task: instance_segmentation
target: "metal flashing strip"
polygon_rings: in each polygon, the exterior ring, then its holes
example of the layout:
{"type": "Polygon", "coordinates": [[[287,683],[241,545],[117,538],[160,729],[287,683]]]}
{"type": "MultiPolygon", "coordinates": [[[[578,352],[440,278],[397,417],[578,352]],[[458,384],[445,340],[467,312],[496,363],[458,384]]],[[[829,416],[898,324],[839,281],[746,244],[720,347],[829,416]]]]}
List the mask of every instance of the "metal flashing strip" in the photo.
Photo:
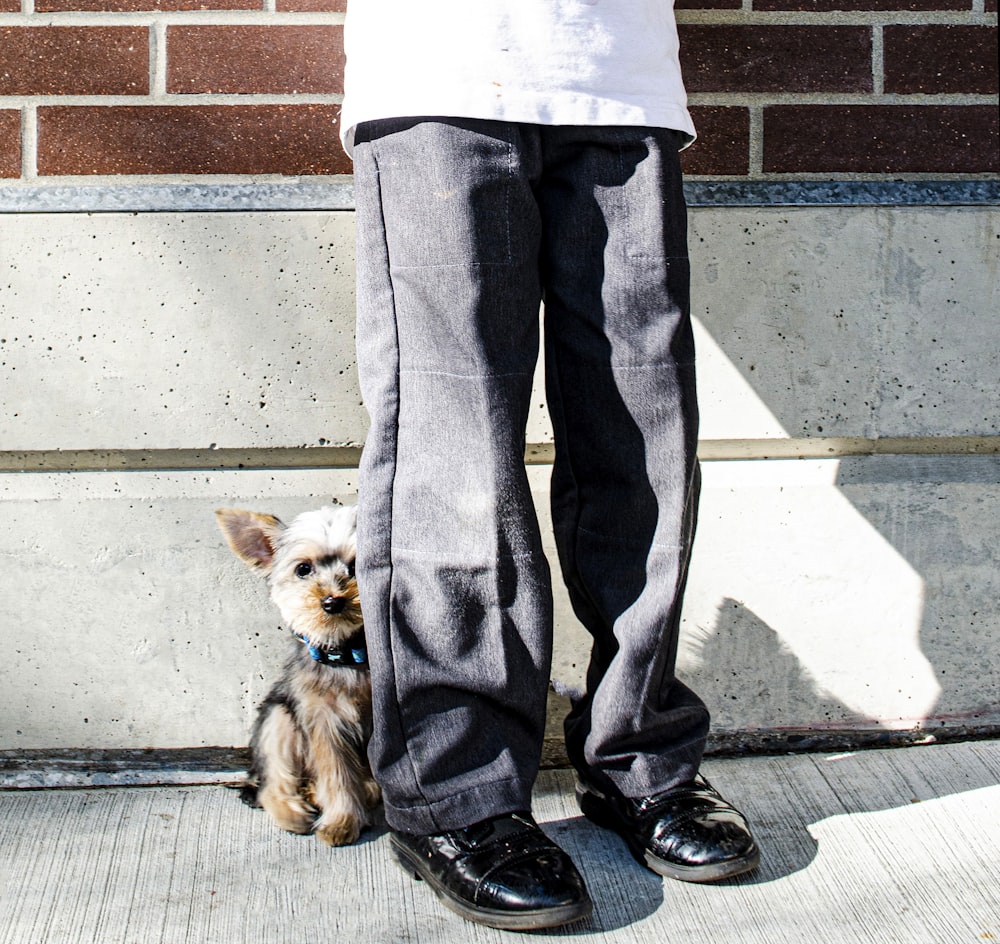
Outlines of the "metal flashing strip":
{"type": "Polygon", "coordinates": [[[319,447],[176,449],[35,450],[0,452],[0,473],[103,472],[148,472],[298,470],[357,469],[361,454],[361,445],[319,447]]]}
{"type": "Polygon", "coordinates": [[[247,748],[207,747],[203,748],[158,749],[0,750],[0,790],[23,789],[84,788],[113,786],[203,785],[208,784],[235,785],[244,779],[251,758],[247,748]]]}
{"type": "MultiPolygon", "coordinates": [[[[243,781],[251,759],[248,748],[207,747],[203,748],[160,749],[0,750],[0,791],[52,789],[89,789],[100,787],[175,786],[211,785],[235,787],[243,781]]],[[[813,728],[713,731],[709,734],[705,754],[713,757],[845,752],[983,740],[1000,738],[1000,727],[994,724],[951,724],[930,719],[919,727],[899,730],[879,727],[813,728]]],[[[562,736],[545,735],[541,764],[542,769],[562,769],[570,766],[562,736]]]]}
{"type": "MultiPolygon", "coordinates": [[[[362,445],[346,444],[337,446],[291,447],[120,449],[68,449],[0,451],[0,473],[143,472],[306,470],[356,469],[360,462],[362,445]]],[[[836,438],[700,440],[698,450],[699,458],[704,461],[805,459],[840,459],[850,457],[886,456],[937,457],[953,456],[994,458],[1000,455],[1000,436],[960,436],[956,437],[836,438]]],[[[551,465],[555,456],[553,443],[528,443],[525,450],[525,461],[528,466],[551,465]]]]}
{"type": "Polygon", "coordinates": [[[256,183],[223,184],[217,183],[82,185],[78,186],[47,185],[0,187],[0,213],[209,212],[309,211],[350,210],[354,207],[353,185],[348,179],[322,182],[256,183]]]}
{"type": "MultiPolygon", "coordinates": [[[[361,444],[334,446],[283,446],[211,449],[35,449],[0,451],[0,473],[107,472],[247,472],[267,470],[305,470],[356,469],[361,460],[361,444]]],[[[922,436],[869,439],[863,437],[795,439],[703,439],[698,444],[698,457],[704,462],[727,462],[737,460],[826,459],[904,456],[929,459],[981,457],[992,465],[1000,454],[1000,436],[922,436]]],[[[527,443],[523,459],[528,466],[551,465],[556,456],[553,443],[527,443]]]]}
{"type": "MultiPolygon", "coordinates": [[[[354,196],[351,178],[310,181],[227,183],[152,183],[61,185],[14,184],[0,187],[0,213],[207,212],[318,211],[353,210],[354,196]]],[[[684,183],[689,207],[921,206],[1000,206],[1000,179],[839,181],[799,180],[760,181],[752,180],[689,180],[684,183]]]]}
{"type": "Polygon", "coordinates": [[[684,184],[688,206],[718,207],[733,206],[749,207],[848,206],[964,206],[1000,204],[1000,180],[848,181],[688,181],[684,184]]]}

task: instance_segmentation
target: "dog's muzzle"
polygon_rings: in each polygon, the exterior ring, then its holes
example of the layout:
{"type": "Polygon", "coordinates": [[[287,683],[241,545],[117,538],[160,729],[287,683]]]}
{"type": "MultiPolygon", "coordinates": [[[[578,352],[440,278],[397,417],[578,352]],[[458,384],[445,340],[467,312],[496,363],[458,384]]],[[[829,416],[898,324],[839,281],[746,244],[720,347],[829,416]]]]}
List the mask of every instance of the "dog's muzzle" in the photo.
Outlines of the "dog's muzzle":
{"type": "Polygon", "coordinates": [[[344,597],[330,595],[321,600],[321,607],[327,614],[336,615],[342,612],[346,605],[346,601],[344,597]]]}

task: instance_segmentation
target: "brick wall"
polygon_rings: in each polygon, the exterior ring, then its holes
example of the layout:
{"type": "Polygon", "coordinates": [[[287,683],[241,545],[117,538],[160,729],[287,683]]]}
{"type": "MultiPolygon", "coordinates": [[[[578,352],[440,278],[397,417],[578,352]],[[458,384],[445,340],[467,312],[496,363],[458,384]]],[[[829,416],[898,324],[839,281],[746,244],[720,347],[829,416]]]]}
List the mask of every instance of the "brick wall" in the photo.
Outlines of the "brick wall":
{"type": "MultiPolygon", "coordinates": [[[[351,173],[336,136],[343,84],[342,26],[346,0],[181,0],[0,0],[0,176],[7,185],[127,175],[333,175],[351,173]]],[[[679,0],[683,64],[701,140],[684,155],[688,174],[752,179],[980,175],[998,172],[997,0],[679,0]]]]}

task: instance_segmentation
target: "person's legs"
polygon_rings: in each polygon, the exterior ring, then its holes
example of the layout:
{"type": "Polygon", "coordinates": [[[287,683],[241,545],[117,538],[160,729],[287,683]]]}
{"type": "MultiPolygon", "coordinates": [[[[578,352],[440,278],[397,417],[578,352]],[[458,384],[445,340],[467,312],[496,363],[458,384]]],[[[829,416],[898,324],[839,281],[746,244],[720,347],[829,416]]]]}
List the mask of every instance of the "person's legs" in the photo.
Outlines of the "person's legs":
{"type": "Polygon", "coordinates": [[[355,153],[358,248],[358,360],[362,391],[372,421],[359,477],[358,570],[372,661],[375,725],[370,754],[391,827],[411,833],[430,833],[460,827],[499,813],[528,809],[540,756],[551,650],[551,588],[523,463],[524,433],[538,345],[538,215],[522,161],[516,125],[435,119],[374,122],[359,128],[355,153]]]}
{"type": "Polygon", "coordinates": [[[528,810],[541,752],[551,651],[551,585],[523,463],[525,423],[538,344],[538,216],[526,169],[538,138],[506,123],[429,120],[375,122],[359,129],[355,151],[358,246],[358,360],[362,391],[372,420],[360,473],[357,568],[371,656],[374,714],[370,759],[383,792],[392,848],[401,865],[425,881],[447,907],[470,920],[506,929],[532,929],[569,923],[589,915],[592,906],[581,875],[563,851],[534,823],[528,810]]]}
{"type": "Polygon", "coordinates": [[[674,676],[681,601],[694,530],[699,482],[696,454],[698,422],[689,299],[686,219],[675,132],[649,129],[556,129],[547,132],[547,170],[540,193],[545,236],[543,250],[548,398],[557,440],[552,485],[553,518],[562,569],[576,613],[595,639],[585,696],[576,706],[566,725],[568,751],[577,770],[631,796],[649,793],[690,779],[699,768],[709,717],[703,703],[674,676]]]}
{"type": "MultiPolygon", "coordinates": [[[[683,226],[656,229],[664,194],[679,198],[679,187],[666,191],[668,133],[555,129],[487,122],[418,119],[370,123],[359,130],[355,153],[358,232],[358,362],[363,394],[372,422],[362,464],[359,495],[358,572],[372,659],[375,729],[369,753],[383,792],[396,855],[463,916],[504,927],[541,927],[589,914],[590,901],[576,868],[525,815],[540,757],[551,646],[551,587],[523,466],[524,431],[538,338],[539,262],[545,274],[550,402],[558,439],[552,506],[561,561],[578,613],[596,638],[587,694],[567,723],[567,747],[581,775],[595,782],[582,801],[587,815],[619,828],[632,813],[607,804],[694,775],[709,721],[703,704],[673,677],[678,619],[697,502],[696,413],[683,226]],[[648,249],[650,225],[660,241],[648,249]]],[[[718,833],[717,810],[704,817],[691,804],[708,802],[690,791],[670,808],[705,832],[718,833]]]]}
{"type": "Polygon", "coordinates": [[[546,315],[546,376],[556,441],[552,509],[561,566],[576,613],[595,638],[585,692],[566,721],[567,750],[581,777],[576,794],[587,817],[620,833],[638,859],[659,874],[690,881],[713,881],[753,869],[759,857],[745,818],[697,775],[708,728],[708,711],[698,697],[674,677],[681,607],[697,514],[699,473],[696,455],[698,420],[690,312],[685,209],[675,133],[661,129],[553,129],[543,135],[546,173],[538,190],[543,222],[543,280],[546,315]]]}

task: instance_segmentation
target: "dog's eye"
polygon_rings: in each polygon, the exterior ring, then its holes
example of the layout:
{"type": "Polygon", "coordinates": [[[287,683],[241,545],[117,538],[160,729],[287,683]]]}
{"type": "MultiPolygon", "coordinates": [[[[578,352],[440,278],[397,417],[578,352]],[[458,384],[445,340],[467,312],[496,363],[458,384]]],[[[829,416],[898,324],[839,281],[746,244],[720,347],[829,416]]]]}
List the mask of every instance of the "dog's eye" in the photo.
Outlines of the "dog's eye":
{"type": "Polygon", "coordinates": [[[355,576],[355,560],[351,560],[347,562],[347,569],[349,577],[354,578],[355,576]]]}
{"type": "Polygon", "coordinates": [[[308,562],[304,561],[296,565],[295,574],[300,578],[304,578],[310,575],[313,570],[312,564],[308,562]]]}

